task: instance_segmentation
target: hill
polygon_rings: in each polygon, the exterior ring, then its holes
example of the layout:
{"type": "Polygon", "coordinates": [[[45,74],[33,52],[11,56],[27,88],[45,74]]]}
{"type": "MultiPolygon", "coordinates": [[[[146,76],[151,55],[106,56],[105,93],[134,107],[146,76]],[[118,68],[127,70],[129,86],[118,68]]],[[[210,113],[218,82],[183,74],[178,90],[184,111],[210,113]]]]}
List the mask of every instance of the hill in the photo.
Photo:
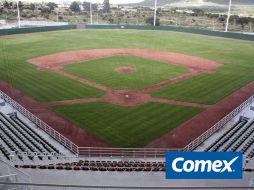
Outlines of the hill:
{"type": "MultiPolygon", "coordinates": [[[[229,0],[158,0],[157,2],[158,6],[162,6],[170,4],[173,4],[178,3],[176,4],[185,3],[192,3],[196,4],[199,3],[203,3],[205,7],[207,3],[219,4],[223,4],[225,5],[229,3],[229,0]]],[[[233,4],[244,5],[250,5],[248,4],[254,5],[254,0],[234,0],[233,4]]],[[[154,0],[143,0],[145,1],[136,4],[136,5],[143,6],[153,6],[154,4],[154,0]]]]}

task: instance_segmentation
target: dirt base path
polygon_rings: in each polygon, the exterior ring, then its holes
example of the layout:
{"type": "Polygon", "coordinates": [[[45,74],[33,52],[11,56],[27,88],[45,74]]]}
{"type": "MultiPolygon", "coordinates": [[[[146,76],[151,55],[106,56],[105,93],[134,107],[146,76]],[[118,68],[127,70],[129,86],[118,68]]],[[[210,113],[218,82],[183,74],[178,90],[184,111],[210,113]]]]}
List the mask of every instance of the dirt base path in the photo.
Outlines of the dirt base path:
{"type": "Polygon", "coordinates": [[[254,94],[254,81],[237,91],[231,95],[225,98],[213,106],[212,106],[193,118],[179,126],[163,136],[147,145],[146,147],[175,148],[182,148],[189,144],[192,141],[209,129],[219,121],[246,100],[254,94]]]}
{"type": "Polygon", "coordinates": [[[90,147],[109,147],[111,146],[101,140],[82,129],[71,122],[59,116],[54,112],[48,109],[48,107],[47,103],[40,103],[25,95],[21,92],[12,87],[5,82],[1,81],[0,82],[0,88],[3,92],[7,94],[17,102],[23,106],[28,110],[57,131],[73,142],[79,146],[90,147]]]}
{"type": "MultiPolygon", "coordinates": [[[[210,73],[214,72],[215,69],[221,65],[213,61],[197,57],[185,55],[181,54],[155,50],[137,49],[96,49],[92,50],[87,50],[73,51],[63,52],[45,56],[34,58],[27,61],[37,66],[39,70],[49,70],[54,72],[65,77],[67,77],[73,80],[76,80],[87,85],[100,89],[106,92],[106,96],[99,99],[92,99],[71,100],[56,102],[52,102],[48,105],[60,105],[69,104],[76,103],[74,104],[94,101],[103,102],[108,102],[119,105],[128,106],[138,105],[143,104],[149,102],[158,102],[162,103],[166,102],[156,99],[152,99],[148,93],[153,90],[159,89],[170,84],[195,76],[203,72],[210,73]],[[63,71],[63,66],[69,64],[73,64],[78,62],[98,59],[108,57],[116,56],[122,55],[120,56],[128,55],[140,57],[147,59],[155,60],[171,64],[179,65],[188,69],[190,72],[183,75],[172,79],[166,80],[160,83],[149,86],[139,90],[115,90],[108,88],[108,87],[91,81],[63,71]]],[[[179,105],[197,107],[208,107],[205,105],[194,104],[183,102],[179,102],[178,100],[177,104],[179,105]]],[[[168,103],[177,102],[172,100],[167,102],[168,103]]]]}
{"type": "Polygon", "coordinates": [[[91,50],[84,50],[63,52],[44,56],[39,57],[28,60],[28,62],[36,65],[40,69],[47,69],[52,70],[59,69],[63,68],[64,65],[71,64],[79,62],[84,61],[94,60],[108,57],[117,56],[121,55],[126,56],[126,55],[140,57],[146,59],[150,59],[171,64],[173,64],[188,68],[196,71],[205,72],[209,73],[214,72],[215,69],[220,66],[217,62],[202,58],[198,57],[164,51],[144,49],[95,49],[91,50]]]}
{"type": "Polygon", "coordinates": [[[187,79],[198,75],[202,73],[203,72],[192,70],[190,70],[190,72],[178,77],[164,81],[160,83],[149,86],[144,88],[143,91],[147,93],[149,93],[151,91],[156,90],[169,85],[177,82],[182,80],[186,80],[187,79]]]}
{"type": "MultiPolygon", "coordinates": [[[[106,92],[106,95],[100,98],[90,98],[40,103],[35,101],[30,98],[25,96],[20,92],[12,88],[2,81],[0,84],[0,88],[6,93],[41,119],[79,146],[94,147],[108,147],[109,145],[89,134],[83,129],[82,129],[70,122],[65,120],[52,111],[47,108],[54,105],[61,105],[94,102],[108,102],[119,105],[126,106],[130,106],[142,104],[149,102],[156,102],[160,103],[194,107],[210,110],[211,106],[207,105],[180,101],[150,97],[149,92],[153,90],[158,89],[171,84],[197,75],[201,73],[212,73],[221,65],[213,61],[197,57],[163,51],[139,49],[96,49],[94,50],[85,50],[64,52],[40,57],[28,60],[32,64],[36,65],[39,70],[49,70],[63,76],[102,90],[106,92]],[[128,55],[140,57],[177,65],[187,68],[190,72],[172,79],[166,80],[160,83],[149,86],[139,90],[135,90],[123,89],[115,90],[108,88],[108,87],[63,71],[63,66],[83,61],[94,60],[101,58],[110,57],[120,55],[124,56],[128,55]]],[[[172,148],[176,147],[180,147],[191,139],[196,138],[199,133],[205,129],[197,127],[197,133],[189,135],[189,131],[186,132],[186,136],[182,135],[178,139],[174,139],[171,144],[167,136],[163,137],[157,141],[148,146],[161,147],[168,147],[172,148]]],[[[195,126],[200,126],[200,120],[193,122],[195,126]]],[[[213,113],[210,111],[206,117],[213,113]]]]}
{"type": "Polygon", "coordinates": [[[117,91],[112,91],[112,93],[118,93],[119,97],[122,97],[121,94],[129,94],[129,97],[124,99],[122,98],[116,99],[116,95],[105,95],[104,97],[100,98],[88,98],[71,100],[55,101],[45,103],[48,107],[52,106],[63,105],[68,105],[84,103],[99,102],[114,102],[114,104],[123,106],[127,106],[131,105],[127,102],[131,100],[132,104],[135,104],[134,100],[137,100],[136,104],[142,104],[150,102],[153,102],[165,104],[175,105],[200,108],[205,109],[212,107],[210,106],[212,105],[207,105],[203,104],[186,102],[174,100],[167,99],[155,98],[152,97],[147,94],[140,94],[136,92],[135,91],[132,95],[130,91],[125,92],[124,90],[121,90],[117,91]],[[133,97],[134,95],[138,97],[133,97]],[[110,99],[113,98],[114,100],[110,99]]]}

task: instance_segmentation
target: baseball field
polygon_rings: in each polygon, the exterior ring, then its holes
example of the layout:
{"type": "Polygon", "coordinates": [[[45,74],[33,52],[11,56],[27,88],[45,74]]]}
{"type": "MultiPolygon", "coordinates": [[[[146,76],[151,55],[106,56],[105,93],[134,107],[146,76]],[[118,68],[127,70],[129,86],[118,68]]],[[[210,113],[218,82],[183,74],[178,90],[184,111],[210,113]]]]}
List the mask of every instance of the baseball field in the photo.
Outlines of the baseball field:
{"type": "MultiPolygon", "coordinates": [[[[53,113],[60,117],[83,129],[82,132],[71,132],[71,125],[65,126],[62,133],[81,146],[94,145],[86,135],[93,135],[93,141],[97,139],[107,146],[120,147],[143,147],[177,128],[193,118],[216,106],[219,102],[254,80],[254,42],[209,37],[173,32],[126,30],[75,30],[69,31],[27,34],[0,37],[0,79],[3,83],[0,90],[14,89],[24,96],[31,98],[37,105],[41,105],[44,114],[39,115],[45,122],[53,113]],[[46,111],[51,114],[45,116],[46,111]]],[[[182,131],[183,135],[182,140],[189,135],[182,131]]],[[[22,104],[27,104],[25,98],[22,104]]],[[[188,128],[188,134],[193,129],[188,128]]],[[[59,126],[52,126],[59,130],[59,126]]]]}

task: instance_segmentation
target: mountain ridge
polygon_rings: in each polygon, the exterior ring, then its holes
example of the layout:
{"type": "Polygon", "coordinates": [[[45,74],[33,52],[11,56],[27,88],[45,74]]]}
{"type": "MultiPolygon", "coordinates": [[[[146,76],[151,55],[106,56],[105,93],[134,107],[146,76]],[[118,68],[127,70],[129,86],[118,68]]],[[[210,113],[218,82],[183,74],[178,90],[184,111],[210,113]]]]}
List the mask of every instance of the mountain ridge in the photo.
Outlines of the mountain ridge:
{"type": "MultiPolygon", "coordinates": [[[[226,5],[229,3],[229,0],[157,0],[158,7],[159,6],[163,6],[168,4],[177,3],[212,3],[226,5]]],[[[232,3],[234,4],[241,5],[254,5],[254,0],[234,0],[232,3]]],[[[153,6],[154,4],[154,0],[145,0],[139,3],[135,3],[135,5],[142,6],[153,6]]]]}

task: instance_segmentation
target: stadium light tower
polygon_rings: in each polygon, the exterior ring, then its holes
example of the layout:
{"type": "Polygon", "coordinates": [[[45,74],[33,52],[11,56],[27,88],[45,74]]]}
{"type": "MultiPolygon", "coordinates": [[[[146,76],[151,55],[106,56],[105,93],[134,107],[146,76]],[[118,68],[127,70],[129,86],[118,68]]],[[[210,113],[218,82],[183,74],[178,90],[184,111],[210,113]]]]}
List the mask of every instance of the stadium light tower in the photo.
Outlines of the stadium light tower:
{"type": "Polygon", "coordinates": [[[156,22],[157,10],[157,0],[155,0],[154,9],[154,26],[156,26],[156,22]]]}
{"type": "Polygon", "coordinates": [[[229,23],[230,15],[231,10],[232,0],[229,0],[229,6],[228,11],[227,20],[225,32],[228,32],[228,27],[229,23]]]}
{"type": "Polygon", "coordinates": [[[90,1],[90,23],[93,24],[92,11],[92,3],[90,1]]]}
{"type": "Polygon", "coordinates": [[[18,26],[20,29],[20,16],[19,5],[19,1],[17,0],[16,3],[17,3],[17,7],[18,17],[17,16],[18,22],[18,26]]]}

